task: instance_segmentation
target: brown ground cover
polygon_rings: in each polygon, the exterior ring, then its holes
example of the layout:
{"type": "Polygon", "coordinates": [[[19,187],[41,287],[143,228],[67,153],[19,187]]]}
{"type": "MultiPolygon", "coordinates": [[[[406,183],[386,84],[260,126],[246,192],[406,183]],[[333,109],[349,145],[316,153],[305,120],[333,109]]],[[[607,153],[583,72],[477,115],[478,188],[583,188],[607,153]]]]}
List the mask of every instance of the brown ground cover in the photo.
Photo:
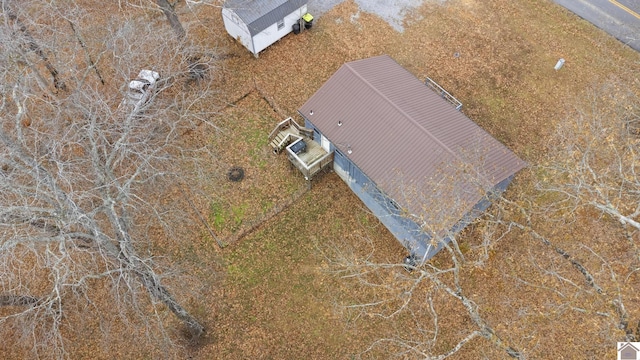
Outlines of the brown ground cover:
{"type": "MultiPolygon", "coordinates": [[[[252,125],[266,134],[279,119],[296,114],[296,110],[344,62],[387,53],[419,78],[431,77],[463,101],[465,113],[533,165],[545,161],[547,141],[555,126],[590,86],[613,80],[638,90],[638,54],[549,1],[448,1],[444,6],[427,3],[409,18],[404,33],[398,33],[379,18],[359,11],[352,1],[338,6],[317,20],[312,31],[286,37],[254,59],[243,47],[233,41],[224,31],[217,8],[198,13],[199,20],[206,19],[207,28],[194,28],[194,35],[217,46],[227,57],[222,63],[221,93],[230,103],[250,92],[232,111],[247,114],[221,117],[221,124],[233,119],[230,131],[243,137],[252,125]],[[565,67],[556,73],[552,67],[560,56],[566,59],[565,67]]],[[[312,191],[284,212],[261,226],[258,230],[222,251],[227,273],[223,297],[208,310],[216,315],[211,324],[214,341],[197,352],[201,358],[347,358],[367,348],[375,339],[395,333],[394,327],[406,324],[352,318],[335,304],[354,302],[360,297],[347,284],[327,274],[321,250],[336,241],[361,246],[363,237],[370,239],[376,255],[381,261],[398,261],[404,252],[332,173],[322,178],[312,191]]],[[[548,258],[548,250],[522,235],[512,235],[494,247],[488,268],[467,270],[465,285],[497,332],[534,358],[567,357],[603,357],[614,353],[616,334],[598,334],[608,320],[553,306],[555,299],[544,291],[526,286],[513,286],[513,276],[536,272],[536,266],[558,268],[571,275],[572,269],[559,259],[551,264],[537,264],[531,259],[548,258]]],[[[246,158],[250,154],[259,154],[261,149],[245,150],[263,144],[257,137],[234,143],[227,137],[214,139],[222,146],[220,160],[243,164],[259,181],[250,182],[255,200],[276,204],[301,184],[300,175],[273,170],[287,162],[283,157],[246,158]],[[228,154],[238,149],[245,156],[244,160],[228,154]]],[[[559,245],[579,255],[581,251],[574,238],[598,232],[592,247],[598,251],[620,251],[620,245],[611,248],[606,224],[587,215],[581,227],[556,233],[559,245]]],[[[469,325],[462,309],[444,298],[436,299],[443,322],[441,338],[458,338],[469,325]]],[[[484,340],[475,340],[455,358],[487,357],[496,359],[507,356],[484,340]]],[[[531,193],[531,174],[525,171],[509,192],[512,199],[524,198],[531,193]]],[[[237,196],[249,196],[245,187],[241,194],[232,195],[236,184],[224,188],[230,204],[244,203],[254,213],[263,206],[237,196]]],[[[586,294],[570,304],[591,311],[600,305],[597,296],[586,294]]],[[[473,245],[480,240],[473,228],[463,240],[473,245]]],[[[434,351],[444,351],[456,342],[443,340],[434,351]]],[[[579,284],[580,276],[567,275],[579,284]]],[[[639,304],[636,296],[630,304],[639,304]]]]}
{"type": "MultiPolygon", "coordinates": [[[[286,157],[271,155],[265,140],[272,127],[283,118],[296,115],[296,109],[324,83],[344,62],[387,53],[419,78],[431,77],[464,103],[464,112],[532,165],[545,162],[548,139],[556,124],[591,85],[613,80],[637,91],[640,87],[640,55],[549,1],[453,0],[441,5],[428,3],[411,15],[402,34],[395,31],[380,18],[360,12],[353,2],[345,2],[315,21],[311,31],[286,37],[263,52],[258,60],[225,33],[218,7],[200,6],[191,11],[182,5],[180,15],[192,39],[214,49],[220,59],[213,73],[217,96],[209,101],[219,132],[204,128],[194,141],[210,143],[217,151],[206,169],[211,175],[205,187],[191,194],[194,205],[208,223],[195,236],[157,245],[158,255],[165,255],[189,276],[182,284],[175,284],[177,296],[208,325],[208,334],[200,344],[185,344],[185,358],[219,359],[351,359],[374,341],[412,323],[360,317],[339,305],[361,300],[359,289],[330,274],[329,261],[344,244],[365,257],[371,248],[376,261],[401,261],[405,251],[334,174],[325,174],[306,193],[301,175],[290,169],[286,157]],[[245,180],[235,183],[227,181],[226,172],[234,165],[245,169],[245,180]],[[565,67],[556,73],[552,67],[560,56],[566,59],[565,67]],[[219,248],[209,228],[225,246],[219,248]]],[[[536,266],[561,269],[578,284],[581,280],[568,265],[547,255],[550,250],[515,233],[493,247],[488,266],[465,270],[465,286],[495,330],[533,358],[602,358],[615,355],[615,341],[621,334],[602,334],[606,319],[553,305],[563,300],[528,286],[513,287],[513,277],[535,272],[536,266]],[[550,264],[538,264],[531,259],[546,259],[550,264]]],[[[576,245],[575,238],[587,236],[594,239],[591,247],[599,252],[628,252],[623,244],[610,245],[612,231],[594,214],[584,214],[580,226],[554,232],[560,246],[579,255],[585,249],[576,245]]],[[[97,334],[70,348],[73,358],[156,357],[158,350],[136,349],[132,337],[121,339],[120,345],[102,344],[97,334]]],[[[443,297],[434,299],[441,318],[441,340],[433,351],[446,351],[470,324],[462,309],[443,297]]],[[[453,358],[506,358],[506,354],[478,337],[453,358]]],[[[536,175],[524,170],[507,194],[518,202],[532,194],[532,181],[536,175]]],[[[569,303],[588,312],[601,306],[598,296],[588,292],[569,303]]],[[[482,229],[470,228],[462,241],[476,246],[482,229]]],[[[190,208],[181,191],[174,190],[174,205],[190,208]]],[[[640,302],[637,295],[626,305],[636,317],[640,302]]],[[[626,294],[638,288],[638,279],[631,279],[626,294]]],[[[167,320],[171,334],[178,333],[171,320],[167,320]]]]}

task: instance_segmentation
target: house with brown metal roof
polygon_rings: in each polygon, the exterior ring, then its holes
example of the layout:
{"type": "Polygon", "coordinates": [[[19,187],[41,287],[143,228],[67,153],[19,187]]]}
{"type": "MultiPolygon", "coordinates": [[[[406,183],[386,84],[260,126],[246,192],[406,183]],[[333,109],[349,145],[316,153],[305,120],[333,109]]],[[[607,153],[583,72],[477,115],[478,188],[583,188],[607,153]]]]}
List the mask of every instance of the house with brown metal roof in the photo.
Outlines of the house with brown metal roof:
{"type": "Polygon", "coordinates": [[[502,193],[518,171],[525,167],[526,163],[462,113],[459,109],[430,88],[387,55],[345,63],[298,111],[305,120],[305,127],[313,130],[313,138],[329,153],[334,153],[334,170],[389,230],[410,252],[408,260],[422,263],[435,255],[454,234],[466,226],[490,205],[491,196],[502,193]]]}

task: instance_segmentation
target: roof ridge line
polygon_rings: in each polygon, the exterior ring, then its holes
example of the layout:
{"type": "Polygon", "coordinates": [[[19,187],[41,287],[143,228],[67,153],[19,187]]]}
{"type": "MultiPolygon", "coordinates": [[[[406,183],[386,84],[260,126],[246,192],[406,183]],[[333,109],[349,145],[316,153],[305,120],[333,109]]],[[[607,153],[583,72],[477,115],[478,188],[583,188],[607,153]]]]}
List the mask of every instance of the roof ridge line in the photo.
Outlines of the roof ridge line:
{"type": "MultiPolygon", "coordinates": [[[[398,107],[398,106],[382,93],[374,86],[359,74],[355,69],[350,66],[350,63],[343,64],[356,76],[362,81],[370,88],[383,98],[384,100],[399,112],[412,123],[422,131],[425,133],[441,147],[451,154],[460,161],[465,162],[457,153],[452,150],[442,142],[430,132],[422,126],[416,121],[408,114],[398,107]]],[[[394,60],[389,57],[392,61],[396,61],[395,60],[394,60]]],[[[406,71],[408,70],[402,68],[406,71]]]]}

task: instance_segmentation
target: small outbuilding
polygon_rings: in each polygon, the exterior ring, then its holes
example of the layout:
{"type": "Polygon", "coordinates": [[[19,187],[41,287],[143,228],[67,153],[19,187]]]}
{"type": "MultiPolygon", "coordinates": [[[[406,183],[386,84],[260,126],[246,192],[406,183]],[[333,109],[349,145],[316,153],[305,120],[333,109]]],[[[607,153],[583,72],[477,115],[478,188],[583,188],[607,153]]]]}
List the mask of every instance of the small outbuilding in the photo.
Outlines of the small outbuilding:
{"type": "Polygon", "coordinates": [[[419,80],[390,57],[384,55],[343,64],[298,111],[305,120],[305,127],[313,131],[313,138],[328,152],[333,154],[333,168],[370,210],[409,251],[408,263],[421,264],[432,257],[457,233],[477,217],[490,205],[492,196],[503,192],[518,171],[527,164],[462,113],[458,104],[452,103],[446,99],[444,90],[437,92],[419,80]]]}
{"type": "MultiPolygon", "coordinates": [[[[292,31],[296,28],[300,31],[300,25],[304,27],[303,18],[307,13],[307,6],[308,0],[227,0],[222,7],[222,16],[226,31],[257,57],[260,52],[292,31]]],[[[307,28],[311,24],[307,22],[307,28]]]]}

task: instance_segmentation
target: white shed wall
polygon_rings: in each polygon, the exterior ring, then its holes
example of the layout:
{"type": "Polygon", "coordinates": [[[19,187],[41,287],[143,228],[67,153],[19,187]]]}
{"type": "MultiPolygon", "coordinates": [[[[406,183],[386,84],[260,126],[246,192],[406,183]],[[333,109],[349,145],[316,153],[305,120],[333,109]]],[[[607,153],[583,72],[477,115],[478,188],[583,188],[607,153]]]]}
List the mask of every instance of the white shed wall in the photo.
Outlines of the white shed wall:
{"type": "Polygon", "coordinates": [[[255,51],[254,53],[258,53],[277,41],[292,31],[293,24],[297,22],[307,11],[307,6],[306,4],[301,7],[284,18],[284,27],[280,30],[277,29],[277,23],[272,25],[260,33],[255,35],[253,39],[253,43],[255,51]]]}
{"type": "Polygon", "coordinates": [[[235,39],[237,40],[243,45],[251,52],[255,54],[258,53],[254,51],[254,45],[251,38],[250,33],[246,25],[240,19],[235,13],[229,9],[223,8],[222,11],[222,16],[226,31],[235,39]]]}

